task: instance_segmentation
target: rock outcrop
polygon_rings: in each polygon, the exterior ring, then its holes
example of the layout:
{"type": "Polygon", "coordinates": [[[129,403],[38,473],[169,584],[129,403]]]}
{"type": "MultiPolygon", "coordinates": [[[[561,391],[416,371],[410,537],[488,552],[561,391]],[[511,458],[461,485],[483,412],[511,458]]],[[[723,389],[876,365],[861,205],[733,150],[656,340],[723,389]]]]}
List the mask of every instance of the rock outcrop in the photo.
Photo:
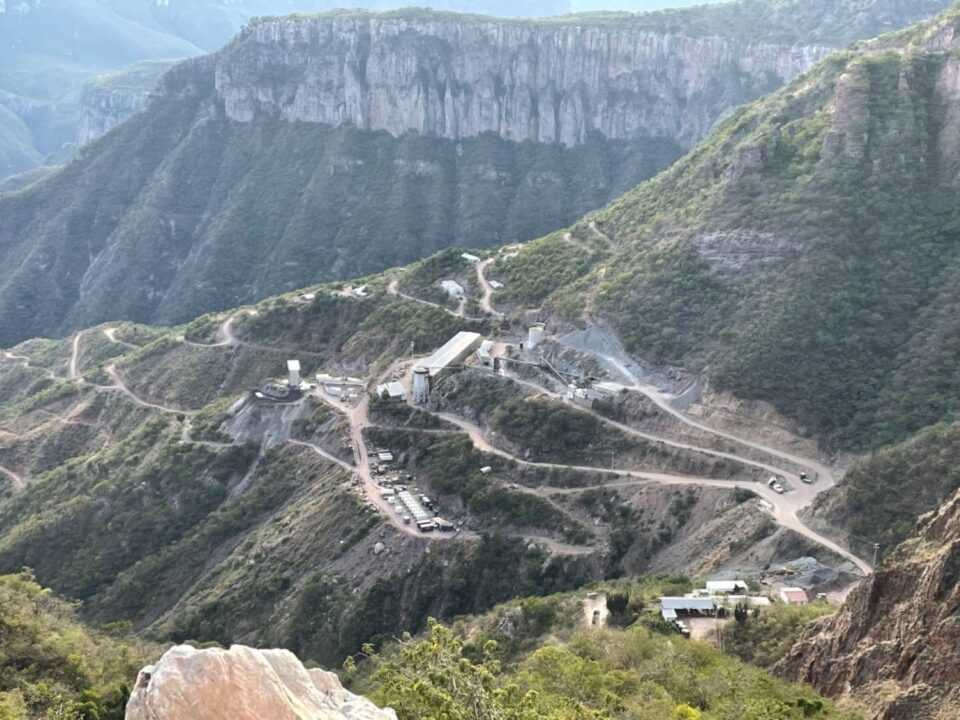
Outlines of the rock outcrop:
{"type": "Polygon", "coordinates": [[[898,547],[884,563],[852,592],[835,616],[813,623],[776,668],[780,675],[810,683],[823,693],[833,697],[852,696],[865,705],[872,720],[948,720],[960,717],[960,665],[957,661],[957,650],[960,646],[960,491],[939,509],[922,517],[913,536],[898,547]]]}
{"type": "Polygon", "coordinates": [[[120,72],[95,78],[86,84],[81,94],[79,123],[77,140],[81,146],[99,137],[143,108],[161,76],[173,65],[174,61],[148,61],[136,64],[120,72]]]}
{"type": "Polygon", "coordinates": [[[256,21],[219,55],[216,72],[218,93],[230,118],[247,123],[261,116],[387,131],[396,136],[412,131],[456,140],[492,131],[505,139],[578,145],[595,133],[610,139],[669,136],[687,148],[703,137],[718,117],[734,107],[790,80],[831,51],[821,46],[782,45],[636,29],[629,24],[598,25],[573,21],[526,23],[437,14],[420,17],[345,13],[308,18],[296,17],[256,21]]]}
{"type": "Polygon", "coordinates": [[[307,670],[293,654],[284,650],[259,650],[235,645],[229,650],[212,649],[198,650],[189,646],[176,646],[169,650],[156,665],[144,668],[140,673],[126,709],[126,720],[331,720],[397,720],[393,710],[381,710],[369,701],[344,690],[336,674],[316,669],[307,670]]]}

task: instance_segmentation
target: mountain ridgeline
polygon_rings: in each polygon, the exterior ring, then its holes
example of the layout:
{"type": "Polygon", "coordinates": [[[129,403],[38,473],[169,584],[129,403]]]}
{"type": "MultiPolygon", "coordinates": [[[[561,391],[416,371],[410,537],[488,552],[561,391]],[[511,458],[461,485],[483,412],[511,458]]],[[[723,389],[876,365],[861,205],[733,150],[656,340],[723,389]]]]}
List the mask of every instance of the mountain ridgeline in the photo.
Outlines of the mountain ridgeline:
{"type": "MultiPolygon", "coordinates": [[[[486,246],[536,237],[570,222],[667,166],[680,155],[682,137],[701,134],[715,117],[745,97],[728,95],[696,108],[697,89],[742,82],[735,64],[717,69],[717,61],[731,49],[724,41],[692,41],[710,60],[667,51],[663,38],[632,37],[649,51],[624,69],[611,53],[619,39],[611,30],[596,28],[583,38],[574,26],[539,27],[438,16],[385,19],[353,14],[314,19],[274,20],[255,25],[219,54],[184,63],[167,75],[150,109],[84,153],[84,157],[50,182],[2,202],[3,314],[0,344],[115,317],[175,321],[316,281],[367,273],[414,260],[453,243],[486,246]],[[670,110],[653,101],[651,92],[625,91],[650,80],[656,66],[682,75],[687,63],[700,75],[695,85],[674,87],[678,102],[670,110]],[[617,84],[625,87],[618,104],[624,118],[632,107],[643,126],[593,127],[592,100],[612,95],[617,84]],[[513,139],[541,139],[533,101],[557,99],[549,118],[560,118],[546,140],[567,139],[570,145],[517,143],[513,139]],[[559,85],[565,65],[592,68],[594,76],[574,75],[559,85]],[[539,62],[536,47],[558,47],[561,57],[539,62]],[[473,34],[474,43],[459,41],[463,33],[473,34]]],[[[792,75],[814,60],[818,53],[769,48],[758,59],[754,96],[785,77],[770,78],[784,62],[792,75]]]]}
{"type": "MultiPolygon", "coordinates": [[[[84,150],[81,158],[56,176],[0,202],[0,344],[64,332],[113,318],[172,323],[314,282],[371,273],[455,244],[477,247],[530,239],[564,226],[666,167],[732,108],[782,84],[828,53],[838,34],[806,21],[806,4],[743,4],[637,16],[603,15],[525,22],[412,10],[373,15],[355,11],[256,21],[219,53],[182,63],[164,77],[147,110],[84,150]]],[[[849,11],[851,32],[891,21],[888,7],[878,1],[849,11]]],[[[935,9],[930,2],[904,8],[897,21],[935,9]]]]}
{"type": "Polygon", "coordinates": [[[960,352],[958,325],[960,238],[955,194],[960,177],[960,68],[955,53],[960,44],[960,13],[953,9],[934,20],[833,55],[809,73],[760,101],[736,110],[684,160],[574,228],[568,240],[555,236],[533,243],[503,275],[508,288],[501,297],[517,304],[545,304],[567,320],[583,323],[586,314],[610,321],[632,353],[650,362],[707,370],[714,384],[743,398],[766,400],[836,447],[880,447],[956,414],[960,352]],[[592,261],[581,263],[583,242],[602,248],[592,261]],[[611,242],[597,245],[598,230],[611,242]]]}

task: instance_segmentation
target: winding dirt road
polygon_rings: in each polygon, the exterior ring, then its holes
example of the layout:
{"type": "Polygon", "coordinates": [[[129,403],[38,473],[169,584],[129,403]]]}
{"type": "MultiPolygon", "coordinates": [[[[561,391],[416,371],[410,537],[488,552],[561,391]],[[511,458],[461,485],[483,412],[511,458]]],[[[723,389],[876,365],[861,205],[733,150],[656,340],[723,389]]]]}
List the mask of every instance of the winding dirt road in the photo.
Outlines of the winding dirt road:
{"type": "Polygon", "coordinates": [[[477,279],[483,291],[483,295],[480,301],[481,310],[495,317],[499,318],[503,318],[503,313],[498,312],[492,304],[492,297],[495,291],[491,284],[486,277],[486,269],[495,262],[495,258],[490,258],[476,265],[476,271],[477,279]]]}
{"type": "Polygon", "coordinates": [[[604,424],[632,436],[646,441],[660,444],[684,450],[697,452],[719,458],[730,460],[744,465],[762,470],[766,474],[783,474],[800,484],[799,475],[784,472],[781,468],[740,456],[735,454],[668,439],[638,430],[630,426],[611,419],[588,407],[573,403],[565,398],[562,394],[551,391],[535,383],[523,379],[508,371],[505,376],[522,385],[592,416],[604,424]]]}
{"type": "Polygon", "coordinates": [[[113,381],[114,385],[104,386],[96,386],[96,389],[104,391],[115,391],[121,393],[136,404],[142,407],[155,410],[168,414],[174,414],[191,415],[196,414],[197,410],[178,409],[150,402],[142,398],[132,391],[118,370],[115,364],[111,364],[105,368],[108,375],[113,381]]]}
{"type": "Polygon", "coordinates": [[[0,466],[0,473],[7,475],[10,479],[13,487],[15,491],[23,490],[26,486],[26,482],[24,478],[11,470],[3,466],[0,466]]]}
{"type": "Polygon", "coordinates": [[[446,413],[434,413],[439,417],[459,427],[468,434],[477,449],[526,466],[548,469],[570,469],[583,472],[614,472],[619,476],[629,478],[606,482],[578,488],[567,488],[544,486],[534,489],[539,494],[575,494],[596,488],[609,488],[626,487],[653,482],[664,485],[689,485],[731,489],[740,488],[749,490],[761,497],[772,507],[771,515],[778,524],[796,532],[852,562],[866,575],[873,571],[870,564],[826,537],[814,531],[801,522],[791,504],[787,500],[788,496],[776,493],[763,483],[743,480],[725,480],[634,470],[611,470],[592,466],[528,461],[495,447],[487,440],[484,432],[480,427],[457,416],[446,413]]]}
{"type": "Polygon", "coordinates": [[[73,339],[71,356],[68,367],[68,380],[77,380],[79,377],[79,358],[80,340],[83,333],[81,331],[76,334],[73,339]]]}

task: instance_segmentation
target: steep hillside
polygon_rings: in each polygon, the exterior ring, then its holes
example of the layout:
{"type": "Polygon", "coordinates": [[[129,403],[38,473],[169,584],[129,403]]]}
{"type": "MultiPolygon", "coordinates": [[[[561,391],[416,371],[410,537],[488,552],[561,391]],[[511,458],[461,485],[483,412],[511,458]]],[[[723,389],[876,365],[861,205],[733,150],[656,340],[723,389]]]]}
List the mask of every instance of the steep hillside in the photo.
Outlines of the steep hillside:
{"type": "MultiPolygon", "coordinates": [[[[181,65],[167,76],[148,112],[83,153],[82,159],[57,178],[0,202],[0,345],[114,319],[174,322],[312,282],[366,273],[415,259],[450,244],[478,247],[524,240],[563,226],[667,166],[733,107],[782,84],[828,52],[830,43],[843,42],[890,13],[882,1],[841,4],[830,31],[808,20],[809,3],[740,4],[643,15],[603,14],[527,22],[406,10],[377,16],[355,11],[255,22],[222,52],[181,65]]],[[[904,6],[902,20],[933,9],[934,2],[904,6]]]]}
{"type": "Polygon", "coordinates": [[[83,89],[80,100],[80,114],[77,141],[81,146],[101,136],[114,126],[127,119],[144,107],[150,95],[158,85],[160,77],[175,64],[170,60],[155,60],[136,63],[119,72],[99,75],[87,82],[83,89]]]}
{"type": "Polygon", "coordinates": [[[380,17],[356,12],[257,22],[220,53],[181,64],[167,74],[149,110],[85,150],[81,159],[45,183],[0,200],[0,345],[118,318],[172,322],[313,282],[356,275],[411,261],[449,245],[486,246],[532,238],[570,222],[667,166],[724,111],[796,74],[825,53],[825,49],[657,34],[596,20],[584,34],[572,20],[534,24],[410,11],[380,17]]]}
{"type": "Polygon", "coordinates": [[[0,716],[7,720],[30,720],[53,717],[68,718],[98,718],[102,720],[123,720],[127,700],[137,669],[155,656],[155,648],[122,637],[125,629],[121,626],[111,628],[112,634],[94,631],[85,627],[77,620],[74,606],[40,587],[27,570],[16,575],[0,576],[0,640],[3,650],[0,660],[0,716]]]}
{"type": "Polygon", "coordinates": [[[431,403],[415,407],[362,393],[351,401],[314,386],[272,399],[265,394],[293,356],[311,382],[318,372],[359,377],[366,390],[410,372],[414,358],[425,358],[458,331],[474,330],[511,343],[517,332],[489,311],[479,320],[401,293],[411,270],[366,279],[363,286],[319,286],[170,329],[123,323],[90,328],[65,340],[30,340],[0,356],[0,572],[31,566],[45,585],[83,601],[83,616],[98,622],[128,621],[152,638],[286,646],[311,659],[334,664],[364,643],[422,627],[429,615],[444,618],[482,610],[517,595],[549,594],[603,578],[688,570],[702,575],[733,569],[757,578],[804,557],[811,589],[841,585],[866,567],[863,561],[800,523],[795,512],[832,479],[818,461],[699,429],[650,407],[642,416],[611,420],[589,402],[566,404],[548,373],[495,374],[474,362],[437,381],[431,403]],[[455,531],[425,534],[404,519],[390,485],[400,482],[429,497],[455,531]],[[772,471],[792,480],[790,497],[779,495],[763,483],[772,471]],[[377,449],[388,449],[395,457],[389,469],[376,466],[377,449]],[[818,475],[819,485],[800,483],[799,465],[818,475]]]}
{"type": "Polygon", "coordinates": [[[821,521],[846,532],[848,544],[866,556],[872,554],[874,542],[879,544],[884,557],[906,538],[913,528],[917,517],[936,509],[960,487],[960,423],[934,425],[902,443],[887,447],[858,460],[846,473],[842,485],[820,497],[811,509],[811,522],[821,521]]]}
{"type": "Polygon", "coordinates": [[[814,623],[776,668],[781,675],[809,682],[829,696],[853,695],[869,707],[868,717],[886,720],[911,720],[922,717],[931,720],[947,720],[960,715],[960,682],[956,654],[960,639],[960,493],[953,495],[940,509],[922,517],[912,534],[881,565],[878,570],[853,591],[837,615],[814,623]]]}
{"type": "Polygon", "coordinates": [[[611,628],[581,628],[582,616],[562,618],[558,613],[571,598],[553,597],[545,601],[527,600],[505,609],[494,619],[506,633],[532,632],[525,651],[503,664],[504,647],[477,632],[464,637],[435,624],[427,638],[404,644],[392,654],[372,657],[371,695],[376,702],[396,709],[399,720],[438,717],[466,720],[475,717],[507,717],[522,720],[662,720],[666,718],[688,718],[694,720],[782,720],[856,718],[856,713],[842,711],[802,686],[775,681],[765,673],[725,656],[707,645],[653,632],[640,623],[626,630],[611,628]]]}
{"type": "MultiPolygon", "coordinates": [[[[393,0],[190,0],[56,0],[21,0],[0,3],[0,107],[17,118],[20,127],[12,127],[0,115],[0,179],[50,161],[61,162],[71,156],[80,117],[79,94],[86,80],[97,74],[119,70],[129,64],[148,60],[189,57],[218,49],[254,16],[321,11],[337,7],[358,6],[388,9],[405,5],[393,0]]],[[[449,0],[431,3],[437,8],[511,16],[549,16],[570,11],[565,0],[526,0],[522,4],[494,0],[449,0]]],[[[88,124],[79,134],[81,141],[90,137],[88,124]]]]}
{"type": "Polygon", "coordinates": [[[633,355],[651,363],[707,369],[714,385],[742,397],[768,401],[811,431],[842,446],[878,446],[904,437],[958,411],[957,269],[960,258],[954,190],[958,181],[957,108],[957,12],[951,11],[936,21],[837,53],[779,92],[733,113],[681,163],[580,224],[565,238],[554,236],[534,243],[498,271],[508,287],[500,297],[518,304],[546,303],[571,322],[583,322],[588,315],[611,323],[633,355]],[[604,247],[608,249],[592,258],[582,253],[582,246],[604,247]]]}

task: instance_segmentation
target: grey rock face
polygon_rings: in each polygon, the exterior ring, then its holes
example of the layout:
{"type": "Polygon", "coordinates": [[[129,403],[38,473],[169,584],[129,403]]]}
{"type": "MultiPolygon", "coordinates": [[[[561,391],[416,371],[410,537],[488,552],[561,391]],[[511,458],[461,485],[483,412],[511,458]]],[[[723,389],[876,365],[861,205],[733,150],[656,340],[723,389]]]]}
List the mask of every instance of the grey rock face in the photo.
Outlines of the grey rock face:
{"type": "Polygon", "coordinates": [[[122,90],[115,90],[107,88],[86,87],[82,95],[77,139],[79,144],[83,145],[103,135],[113,127],[131,116],[143,108],[149,96],[149,92],[122,90]]]}
{"type": "Polygon", "coordinates": [[[593,132],[612,139],[671,137],[688,147],[704,136],[716,119],[733,107],[793,78],[830,52],[824,47],[756,44],[715,37],[698,38],[649,31],[557,23],[526,23],[448,18],[414,19],[351,15],[339,17],[274,19],[253,24],[218,56],[215,85],[229,118],[247,123],[261,116],[387,131],[396,136],[412,131],[456,139],[492,132],[506,139],[577,145],[593,132]]]}

